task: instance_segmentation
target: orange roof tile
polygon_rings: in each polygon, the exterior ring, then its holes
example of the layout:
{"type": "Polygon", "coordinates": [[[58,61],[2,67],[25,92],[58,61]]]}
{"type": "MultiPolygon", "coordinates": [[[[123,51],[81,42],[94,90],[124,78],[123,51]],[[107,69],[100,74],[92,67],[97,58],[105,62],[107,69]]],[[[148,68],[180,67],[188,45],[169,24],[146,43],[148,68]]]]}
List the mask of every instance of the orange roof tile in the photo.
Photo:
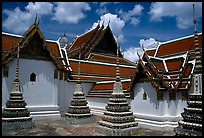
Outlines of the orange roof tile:
{"type": "MultiPolygon", "coordinates": [[[[104,83],[103,84],[99,84],[93,85],[95,86],[91,89],[94,90],[113,90],[114,84],[115,83],[104,83]]],[[[124,89],[128,89],[129,87],[129,82],[122,82],[122,88],[124,89]]]]}
{"type": "Polygon", "coordinates": [[[180,68],[181,68],[184,61],[184,59],[182,56],[181,58],[177,58],[166,60],[165,60],[168,71],[171,71],[180,70],[180,68]]]}
{"type": "Polygon", "coordinates": [[[158,59],[152,58],[150,58],[150,61],[161,71],[165,70],[164,66],[163,61],[158,59]]]}
{"type": "MultiPolygon", "coordinates": [[[[173,41],[168,43],[162,44],[160,45],[156,54],[156,57],[172,54],[177,54],[175,53],[183,52],[187,51],[191,49],[195,49],[194,40],[194,36],[191,36],[193,37],[177,40],[178,41],[173,41]]],[[[199,43],[199,47],[202,48],[202,35],[199,35],[198,38],[199,43]]]]}
{"type": "Polygon", "coordinates": [[[97,26],[95,29],[91,30],[88,32],[87,32],[84,34],[76,38],[72,45],[70,46],[69,51],[70,51],[80,46],[81,45],[82,45],[89,41],[95,32],[96,32],[97,28],[97,26]]]}
{"type": "Polygon", "coordinates": [[[147,50],[146,53],[150,56],[154,56],[156,49],[150,49],[152,50],[147,50]]]}
{"type": "MultiPolygon", "coordinates": [[[[80,68],[80,72],[82,73],[99,75],[104,76],[115,76],[116,72],[116,67],[114,66],[104,65],[89,63],[82,63],[81,61],[80,68]]],[[[133,68],[120,67],[120,73],[121,77],[123,76],[130,77],[134,76],[134,75],[136,71],[136,70],[137,69],[133,68]]],[[[70,61],[70,65],[73,71],[77,73],[78,71],[78,61],[70,61]]]]}
{"type": "MultiPolygon", "coordinates": [[[[111,57],[104,56],[100,55],[93,55],[88,59],[94,61],[99,61],[109,63],[116,63],[116,56],[115,55],[111,57]]],[[[119,59],[119,64],[124,65],[132,65],[130,66],[134,65],[136,64],[130,63],[130,60],[129,62],[126,60],[122,58],[119,59]]]]}

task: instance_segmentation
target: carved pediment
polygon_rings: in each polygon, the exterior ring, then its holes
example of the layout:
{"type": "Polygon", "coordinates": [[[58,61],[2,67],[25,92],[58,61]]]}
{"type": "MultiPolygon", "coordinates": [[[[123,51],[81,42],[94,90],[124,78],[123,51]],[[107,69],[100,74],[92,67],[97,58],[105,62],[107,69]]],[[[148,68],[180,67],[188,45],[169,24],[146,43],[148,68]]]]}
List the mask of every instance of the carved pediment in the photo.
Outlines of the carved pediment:
{"type": "Polygon", "coordinates": [[[21,50],[20,53],[20,57],[23,58],[31,59],[44,60],[51,60],[50,53],[45,49],[47,48],[42,45],[44,45],[43,40],[37,32],[30,38],[30,39],[26,41],[24,46],[21,50]]]}

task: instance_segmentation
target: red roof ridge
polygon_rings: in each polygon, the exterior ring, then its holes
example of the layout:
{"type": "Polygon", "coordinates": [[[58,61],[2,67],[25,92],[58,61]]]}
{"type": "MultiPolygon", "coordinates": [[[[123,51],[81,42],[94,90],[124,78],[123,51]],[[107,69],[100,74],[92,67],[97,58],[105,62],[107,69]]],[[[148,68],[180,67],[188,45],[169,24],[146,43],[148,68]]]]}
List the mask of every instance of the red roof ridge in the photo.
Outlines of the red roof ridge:
{"type": "Polygon", "coordinates": [[[93,31],[98,30],[98,26],[94,27],[96,28],[91,29],[86,32],[85,32],[82,34],[78,36],[78,34],[72,43],[71,44],[68,50],[70,50],[78,39],[83,36],[87,34],[92,32],[93,31]]]}

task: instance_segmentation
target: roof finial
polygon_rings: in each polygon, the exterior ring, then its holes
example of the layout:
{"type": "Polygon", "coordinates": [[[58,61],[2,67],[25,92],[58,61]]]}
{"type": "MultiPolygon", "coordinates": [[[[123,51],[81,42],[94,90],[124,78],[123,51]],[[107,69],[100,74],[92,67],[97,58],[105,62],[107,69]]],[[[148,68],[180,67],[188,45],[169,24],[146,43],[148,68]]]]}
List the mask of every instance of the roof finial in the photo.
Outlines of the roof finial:
{"type": "MultiPolygon", "coordinates": [[[[119,66],[119,44],[117,42],[117,54],[116,67],[116,82],[119,82],[120,81],[120,77],[119,66]]],[[[118,35],[117,38],[118,40],[118,35]]]]}
{"type": "Polygon", "coordinates": [[[110,18],[109,16],[108,27],[110,23],[110,18]]]}
{"type": "Polygon", "coordinates": [[[36,15],[35,19],[34,24],[36,24],[37,18],[37,12],[36,15]]]}
{"type": "Polygon", "coordinates": [[[194,49],[195,53],[195,58],[196,62],[195,60],[194,74],[197,74],[198,72],[198,74],[202,72],[202,68],[201,53],[201,49],[199,48],[198,37],[196,26],[196,21],[195,6],[194,8],[195,4],[193,2],[193,9],[194,23],[194,37],[195,51],[194,49]]]}
{"type": "Polygon", "coordinates": [[[197,33],[196,23],[196,19],[195,8],[195,1],[193,4],[193,10],[194,22],[194,33],[197,33]]]}

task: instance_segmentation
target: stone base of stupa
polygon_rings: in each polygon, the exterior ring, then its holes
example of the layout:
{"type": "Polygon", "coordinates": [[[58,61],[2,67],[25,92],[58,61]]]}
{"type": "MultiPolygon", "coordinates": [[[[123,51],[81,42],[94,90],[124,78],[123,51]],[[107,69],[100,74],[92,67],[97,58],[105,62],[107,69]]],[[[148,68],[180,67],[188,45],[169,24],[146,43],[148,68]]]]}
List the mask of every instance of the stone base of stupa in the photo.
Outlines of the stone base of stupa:
{"type": "Polygon", "coordinates": [[[96,132],[101,134],[105,136],[133,136],[137,134],[137,131],[138,127],[136,126],[131,127],[127,128],[111,128],[99,125],[97,125],[96,128],[96,132]]]}
{"type": "Polygon", "coordinates": [[[174,135],[179,136],[202,136],[202,131],[197,131],[188,129],[184,129],[180,127],[178,127],[174,129],[174,131],[176,134],[174,135]]]}
{"type": "Polygon", "coordinates": [[[32,119],[28,119],[24,120],[20,119],[15,119],[15,121],[6,119],[5,121],[2,117],[2,131],[5,130],[11,130],[26,129],[30,129],[34,127],[34,121],[33,123],[32,119]]]}
{"type": "Polygon", "coordinates": [[[76,125],[88,123],[95,123],[96,119],[94,115],[82,116],[77,115],[79,116],[69,116],[65,115],[65,122],[68,124],[72,124],[76,125]]]}

